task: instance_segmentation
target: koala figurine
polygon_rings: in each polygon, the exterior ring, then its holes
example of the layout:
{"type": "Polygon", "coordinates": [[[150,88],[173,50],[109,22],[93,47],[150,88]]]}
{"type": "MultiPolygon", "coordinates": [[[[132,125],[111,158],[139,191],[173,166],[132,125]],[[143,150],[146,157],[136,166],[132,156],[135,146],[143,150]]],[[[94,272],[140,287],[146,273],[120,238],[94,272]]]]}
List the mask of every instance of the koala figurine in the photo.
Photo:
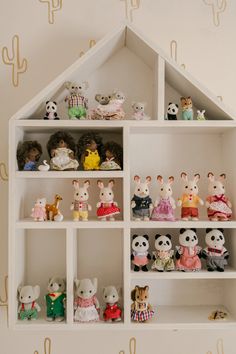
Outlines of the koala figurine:
{"type": "Polygon", "coordinates": [[[57,103],[54,101],[47,101],[46,104],[46,112],[44,118],[44,120],[58,120],[60,119],[57,114],[57,103]]]}
{"type": "Polygon", "coordinates": [[[47,321],[54,321],[60,322],[64,320],[65,316],[66,287],[66,283],[65,280],[59,277],[51,277],[49,280],[47,289],[48,293],[45,297],[47,309],[47,321]]]}
{"type": "Polygon", "coordinates": [[[137,175],[134,177],[135,185],[136,183],[134,195],[131,201],[131,207],[133,212],[133,216],[136,221],[138,221],[142,219],[142,217],[144,221],[148,221],[152,212],[153,208],[152,200],[149,195],[149,190],[148,185],[149,185],[151,181],[151,177],[147,176],[145,182],[141,183],[141,178],[137,175]]]}
{"type": "Polygon", "coordinates": [[[93,210],[90,204],[88,204],[89,195],[88,193],[88,189],[90,185],[90,181],[88,180],[85,181],[82,188],[79,185],[79,181],[77,180],[73,180],[72,185],[73,183],[74,191],[74,202],[72,202],[70,209],[73,210],[73,221],[79,221],[81,217],[82,221],[88,221],[88,211],[89,211],[93,210]]]}
{"type": "Polygon", "coordinates": [[[40,294],[40,288],[37,284],[36,286],[27,285],[25,286],[19,286],[18,289],[18,296],[20,304],[18,308],[18,312],[20,320],[36,320],[38,317],[38,312],[42,311],[36,300],[39,298],[40,294]]]}
{"type": "Polygon", "coordinates": [[[150,120],[150,118],[144,111],[146,104],[142,102],[135,102],[132,104],[133,112],[132,118],[136,120],[150,120]]]}
{"type": "Polygon", "coordinates": [[[181,97],[181,101],[182,113],[182,119],[185,120],[193,120],[193,116],[192,101],[191,97],[190,96],[188,97],[181,97]]]}
{"type": "Polygon", "coordinates": [[[117,290],[115,286],[108,286],[103,288],[103,294],[102,292],[104,302],[106,303],[106,307],[103,313],[103,315],[104,321],[109,322],[116,322],[121,321],[122,310],[121,309],[118,304],[119,299],[119,295],[120,289],[117,290]]]}
{"type": "Polygon", "coordinates": [[[96,296],[97,288],[97,278],[91,280],[89,279],[75,280],[75,293],[76,297],[74,303],[74,308],[75,312],[74,316],[74,320],[80,322],[88,322],[99,321],[99,311],[100,313],[99,303],[96,296]]]}
{"type": "Polygon", "coordinates": [[[111,95],[105,96],[107,95],[97,94],[95,96],[95,100],[101,105],[106,105],[110,102],[111,98],[111,95]]]}
{"type": "Polygon", "coordinates": [[[88,88],[88,83],[86,82],[82,82],[81,84],[77,84],[73,82],[66,82],[65,84],[65,88],[69,91],[69,95],[65,97],[65,102],[69,103],[68,104],[68,111],[69,119],[86,119],[87,115],[88,104],[88,100],[85,96],[84,94],[85,92],[88,88]]]}

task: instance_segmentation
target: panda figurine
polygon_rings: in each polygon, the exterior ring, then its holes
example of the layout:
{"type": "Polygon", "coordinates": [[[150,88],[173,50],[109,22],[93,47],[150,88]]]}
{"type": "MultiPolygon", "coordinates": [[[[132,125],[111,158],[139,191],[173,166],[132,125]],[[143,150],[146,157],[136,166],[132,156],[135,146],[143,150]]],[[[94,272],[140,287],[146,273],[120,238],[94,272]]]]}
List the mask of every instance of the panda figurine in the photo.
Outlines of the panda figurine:
{"type": "Polygon", "coordinates": [[[169,120],[177,120],[178,108],[178,104],[172,103],[171,102],[168,104],[167,111],[167,115],[166,119],[169,120]]]}
{"type": "Polygon", "coordinates": [[[175,269],[174,260],[173,261],[174,255],[174,251],[172,248],[171,235],[167,234],[165,235],[161,235],[157,234],[155,237],[155,247],[156,251],[153,252],[153,258],[154,262],[153,263],[151,269],[161,272],[167,271],[167,272],[171,271],[175,269]]]}
{"type": "Polygon", "coordinates": [[[141,270],[145,272],[149,271],[148,270],[147,266],[151,259],[151,255],[148,253],[149,245],[149,239],[148,235],[143,235],[143,236],[134,234],[136,235],[133,235],[132,245],[132,249],[131,260],[134,265],[134,271],[138,271],[141,270]]]}
{"type": "Polygon", "coordinates": [[[192,228],[190,229],[186,229],[182,228],[180,231],[179,240],[179,246],[176,246],[176,270],[183,271],[199,271],[201,268],[201,261],[199,257],[201,251],[201,247],[198,246],[198,238],[196,233],[196,229],[192,228]]]}
{"type": "Polygon", "coordinates": [[[214,229],[208,228],[207,230],[206,228],[206,233],[205,240],[207,247],[202,250],[201,254],[202,256],[206,261],[207,270],[212,271],[216,270],[220,272],[224,272],[224,268],[227,263],[227,259],[229,258],[229,254],[227,250],[224,246],[225,241],[224,234],[223,235],[224,230],[220,228],[218,229],[214,229]]]}
{"type": "Polygon", "coordinates": [[[46,104],[46,112],[44,118],[44,120],[59,120],[59,118],[57,114],[57,103],[54,101],[47,101],[46,104]]]}

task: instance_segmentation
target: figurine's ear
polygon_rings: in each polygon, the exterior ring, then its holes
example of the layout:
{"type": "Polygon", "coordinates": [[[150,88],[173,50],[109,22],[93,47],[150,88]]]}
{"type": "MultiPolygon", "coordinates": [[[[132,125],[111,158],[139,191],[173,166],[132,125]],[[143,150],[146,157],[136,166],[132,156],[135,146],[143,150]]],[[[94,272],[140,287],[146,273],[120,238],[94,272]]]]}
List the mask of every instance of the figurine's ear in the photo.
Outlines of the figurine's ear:
{"type": "Polygon", "coordinates": [[[134,176],[134,182],[135,180],[136,184],[140,184],[141,182],[141,180],[139,176],[137,175],[134,176]]]}
{"type": "Polygon", "coordinates": [[[200,174],[195,174],[194,177],[194,181],[197,183],[198,182],[200,178],[200,174]]]}
{"type": "Polygon", "coordinates": [[[71,83],[72,82],[68,81],[64,83],[65,88],[69,90],[71,85],[71,83]]]}
{"type": "Polygon", "coordinates": [[[220,175],[219,178],[219,179],[221,182],[225,180],[226,178],[226,173],[225,175],[224,173],[220,175]]]}
{"type": "Polygon", "coordinates": [[[108,187],[112,189],[115,183],[115,181],[114,180],[110,180],[108,184],[108,187]]]}
{"type": "Polygon", "coordinates": [[[100,102],[101,96],[101,94],[96,94],[95,96],[95,100],[98,102],[100,102]]]}
{"type": "Polygon", "coordinates": [[[137,233],[136,235],[135,233],[132,238],[133,240],[138,237],[137,233]]]}
{"type": "Polygon", "coordinates": [[[46,106],[49,102],[50,101],[46,101],[46,106]]]}
{"type": "Polygon", "coordinates": [[[208,233],[212,231],[214,229],[210,228],[207,228],[206,231],[206,233],[208,233]]]}
{"type": "Polygon", "coordinates": [[[165,183],[164,182],[163,179],[164,178],[160,175],[157,176],[157,181],[161,184],[165,183]]]}
{"type": "Polygon", "coordinates": [[[185,97],[181,97],[180,99],[181,103],[185,102],[186,98],[185,97]]]}
{"type": "Polygon", "coordinates": [[[196,228],[192,228],[189,230],[191,230],[196,233],[197,232],[196,228]]]}
{"type": "Polygon", "coordinates": [[[74,187],[74,189],[78,190],[79,188],[79,181],[77,180],[73,180],[72,183],[74,187]]]}
{"type": "Polygon", "coordinates": [[[149,240],[149,236],[146,234],[142,236],[147,240],[149,240]]]}
{"type": "Polygon", "coordinates": [[[175,104],[177,108],[179,108],[178,104],[175,104]]]}
{"type": "Polygon", "coordinates": [[[17,289],[18,293],[20,293],[22,288],[24,287],[21,285],[19,285],[17,289]]]}
{"type": "Polygon", "coordinates": [[[171,175],[168,179],[168,183],[171,184],[174,182],[174,177],[172,176],[171,175]]]}
{"type": "Polygon", "coordinates": [[[122,297],[122,287],[116,287],[117,292],[119,297],[122,297]]]}
{"type": "Polygon", "coordinates": [[[180,234],[182,234],[187,230],[185,228],[181,228],[180,230],[180,234]]]}
{"type": "Polygon", "coordinates": [[[102,293],[104,295],[106,288],[104,287],[103,286],[102,293]]]}
{"type": "Polygon", "coordinates": [[[104,185],[102,181],[100,179],[99,181],[98,179],[97,184],[100,189],[103,189],[104,187],[104,185]]]}
{"type": "Polygon", "coordinates": [[[211,172],[209,172],[207,176],[210,181],[210,182],[214,182],[215,180],[214,174],[211,172]]]}
{"type": "Polygon", "coordinates": [[[53,278],[54,277],[50,277],[48,281],[48,284],[50,284],[53,278]]]}
{"type": "Polygon", "coordinates": [[[81,280],[76,279],[75,278],[74,283],[77,289],[79,287],[80,281],[81,280]]]}
{"type": "Polygon", "coordinates": [[[165,234],[167,235],[165,236],[171,240],[171,235],[169,234],[165,234]]]}
{"type": "Polygon", "coordinates": [[[204,110],[202,110],[202,114],[205,114],[206,111],[204,110]]]}
{"type": "Polygon", "coordinates": [[[151,180],[151,178],[152,177],[148,176],[146,178],[146,183],[149,184],[150,184],[151,180]]]}
{"type": "Polygon", "coordinates": [[[156,234],[155,236],[155,240],[156,240],[160,237],[162,236],[160,234],[156,234]]]}
{"type": "Polygon", "coordinates": [[[188,182],[188,178],[186,173],[184,172],[181,173],[181,178],[186,182],[188,182]]]}
{"type": "Polygon", "coordinates": [[[144,289],[146,291],[150,290],[149,289],[149,286],[145,286],[144,289]]]}
{"type": "Polygon", "coordinates": [[[168,105],[172,105],[172,101],[171,103],[170,101],[168,105]]]}
{"type": "Polygon", "coordinates": [[[218,230],[222,233],[224,233],[224,229],[223,228],[219,228],[216,230],[218,230]]]}
{"type": "Polygon", "coordinates": [[[90,185],[90,181],[88,180],[87,179],[84,183],[84,188],[88,189],[88,188],[90,185]]]}
{"type": "Polygon", "coordinates": [[[57,102],[55,101],[52,102],[56,105],[57,105],[57,102]]]}

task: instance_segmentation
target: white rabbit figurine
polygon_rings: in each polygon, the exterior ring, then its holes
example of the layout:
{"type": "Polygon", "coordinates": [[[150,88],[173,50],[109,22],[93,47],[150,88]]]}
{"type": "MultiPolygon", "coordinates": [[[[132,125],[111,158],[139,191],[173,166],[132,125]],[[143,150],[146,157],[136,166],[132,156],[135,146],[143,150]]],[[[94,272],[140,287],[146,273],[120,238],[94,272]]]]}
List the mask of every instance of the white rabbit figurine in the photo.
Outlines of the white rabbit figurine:
{"type": "Polygon", "coordinates": [[[197,110],[197,118],[196,119],[200,121],[205,120],[206,120],[205,115],[206,110],[205,112],[205,110],[199,111],[201,110],[197,110]]]}
{"type": "Polygon", "coordinates": [[[206,203],[207,211],[209,220],[214,221],[225,221],[229,220],[232,215],[232,205],[230,201],[225,195],[225,188],[222,182],[226,179],[226,175],[225,174],[221,174],[218,180],[215,180],[213,173],[209,172],[208,174],[209,184],[208,189],[209,195],[207,196],[206,203]]]}
{"type": "Polygon", "coordinates": [[[133,212],[133,216],[136,221],[138,221],[142,219],[142,217],[144,221],[148,221],[152,212],[153,207],[152,200],[149,195],[150,194],[148,185],[149,185],[151,181],[151,177],[147,175],[145,182],[141,183],[141,181],[140,177],[136,175],[135,177],[134,175],[134,180],[136,184],[135,187],[134,195],[131,201],[131,207],[133,212]]]}
{"type": "Polygon", "coordinates": [[[194,220],[194,221],[198,220],[199,213],[198,212],[198,205],[204,205],[203,201],[198,195],[199,190],[197,184],[200,178],[200,174],[195,174],[193,180],[188,180],[187,174],[185,172],[181,172],[181,177],[184,182],[183,187],[183,193],[182,197],[178,199],[178,204],[181,208],[181,216],[182,220],[186,221],[190,220],[194,220]]]}
{"type": "Polygon", "coordinates": [[[174,181],[174,177],[173,176],[169,177],[168,182],[164,183],[163,177],[159,175],[158,174],[157,179],[159,183],[158,196],[155,202],[154,207],[151,218],[151,220],[158,221],[175,221],[174,213],[174,209],[176,209],[176,206],[175,201],[172,196],[173,192],[172,191],[171,185],[174,181]]]}
{"type": "Polygon", "coordinates": [[[90,184],[89,180],[86,180],[83,185],[83,187],[79,187],[79,181],[77,180],[73,180],[72,185],[73,183],[74,191],[74,202],[72,202],[70,209],[73,210],[73,220],[75,221],[79,221],[81,217],[82,221],[88,221],[88,211],[91,211],[92,209],[90,204],[88,204],[89,195],[88,192],[88,188],[90,184]]]}
{"type": "Polygon", "coordinates": [[[100,189],[100,195],[99,193],[100,202],[97,203],[97,216],[101,221],[105,221],[108,220],[113,221],[115,220],[114,215],[120,214],[120,210],[117,203],[113,201],[114,197],[114,194],[112,189],[114,185],[114,180],[110,180],[107,187],[104,187],[103,181],[99,180],[97,182],[98,186],[100,189]]]}

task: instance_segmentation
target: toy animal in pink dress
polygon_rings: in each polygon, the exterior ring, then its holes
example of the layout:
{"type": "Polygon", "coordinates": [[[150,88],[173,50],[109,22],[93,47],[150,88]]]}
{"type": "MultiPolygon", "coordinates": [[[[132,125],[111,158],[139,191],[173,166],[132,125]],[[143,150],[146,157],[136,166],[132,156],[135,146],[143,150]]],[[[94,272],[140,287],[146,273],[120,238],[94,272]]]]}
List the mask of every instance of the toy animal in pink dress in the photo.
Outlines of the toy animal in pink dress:
{"type": "Polygon", "coordinates": [[[201,251],[201,247],[198,246],[198,239],[196,233],[196,229],[184,229],[184,228],[180,230],[179,241],[180,246],[176,246],[177,251],[176,254],[176,270],[183,271],[199,271],[201,268],[201,261],[199,257],[199,255],[201,251]]]}
{"type": "Polygon", "coordinates": [[[104,187],[104,185],[102,181],[98,180],[97,182],[99,189],[100,187],[100,192],[99,196],[101,201],[97,203],[97,216],[100,220],[104,221],[108,220],[113,221],[115,220],[114,216],[120,213],[120,210],[117,203],[113,201],[114,197],[114,194],[112,189],[114,185],[114,180],[110,180],[107,187],[104,187]]]}
{"type": "Polygon", "coordinates": [[[99,316],[100,308],[99,303],[96,296],[97,288],[97,278],[89,279],[75,280],[75,293],[76,297],[74,303],[74,308],[75,312],[74,316],[74,320],[80,322],[90,322],[99,321],[99,316]]]}
{"type": "Polygon", "coordinates": [[[232,205],[230,201],[225,195],[225,188],[222,182],[225,180],[226,176],[225,174],[221,174],[218,180],[215,180],[213,173],[209,172],[208,175],[209,183],[208,190],[209,194],[206,199],[207,212],[209,220],[214,221],[226,221],[230,219],[232,215],[232,205]]]}
{"type": "Polygon", "coordinates": [[[138,271],[141,270],[147,272],[148,270],[147,266],[151,259],[151,256],[148,251],[149,247],[149,239],[148,235],[140,235],[134,234],[132,240],[132,249],[131,260],[134,266],[134,271],[138,271]]]}
{"type": "Polygon", "coordinates": [[[34,219],[34,221],[45,221],[47,219],[46,214],[46,198],[38,198],[35,204],[33,209],[32,207],[32,213],[31,215],[34,219]]]}
{"type": "Polygon", "coordinates": [[[153,211],[152,212],[151,220],[158,221],[175,221],[174,210],[176,207],[174,199],[172,197],[172,190],[171,185],[174,181],[174,177],[173,176],[169,177],[168,182],[164,183],[162,176],[158,175],[156,180],[160,183],[159,184],[158,196],[155,202],[153,211]]]}

